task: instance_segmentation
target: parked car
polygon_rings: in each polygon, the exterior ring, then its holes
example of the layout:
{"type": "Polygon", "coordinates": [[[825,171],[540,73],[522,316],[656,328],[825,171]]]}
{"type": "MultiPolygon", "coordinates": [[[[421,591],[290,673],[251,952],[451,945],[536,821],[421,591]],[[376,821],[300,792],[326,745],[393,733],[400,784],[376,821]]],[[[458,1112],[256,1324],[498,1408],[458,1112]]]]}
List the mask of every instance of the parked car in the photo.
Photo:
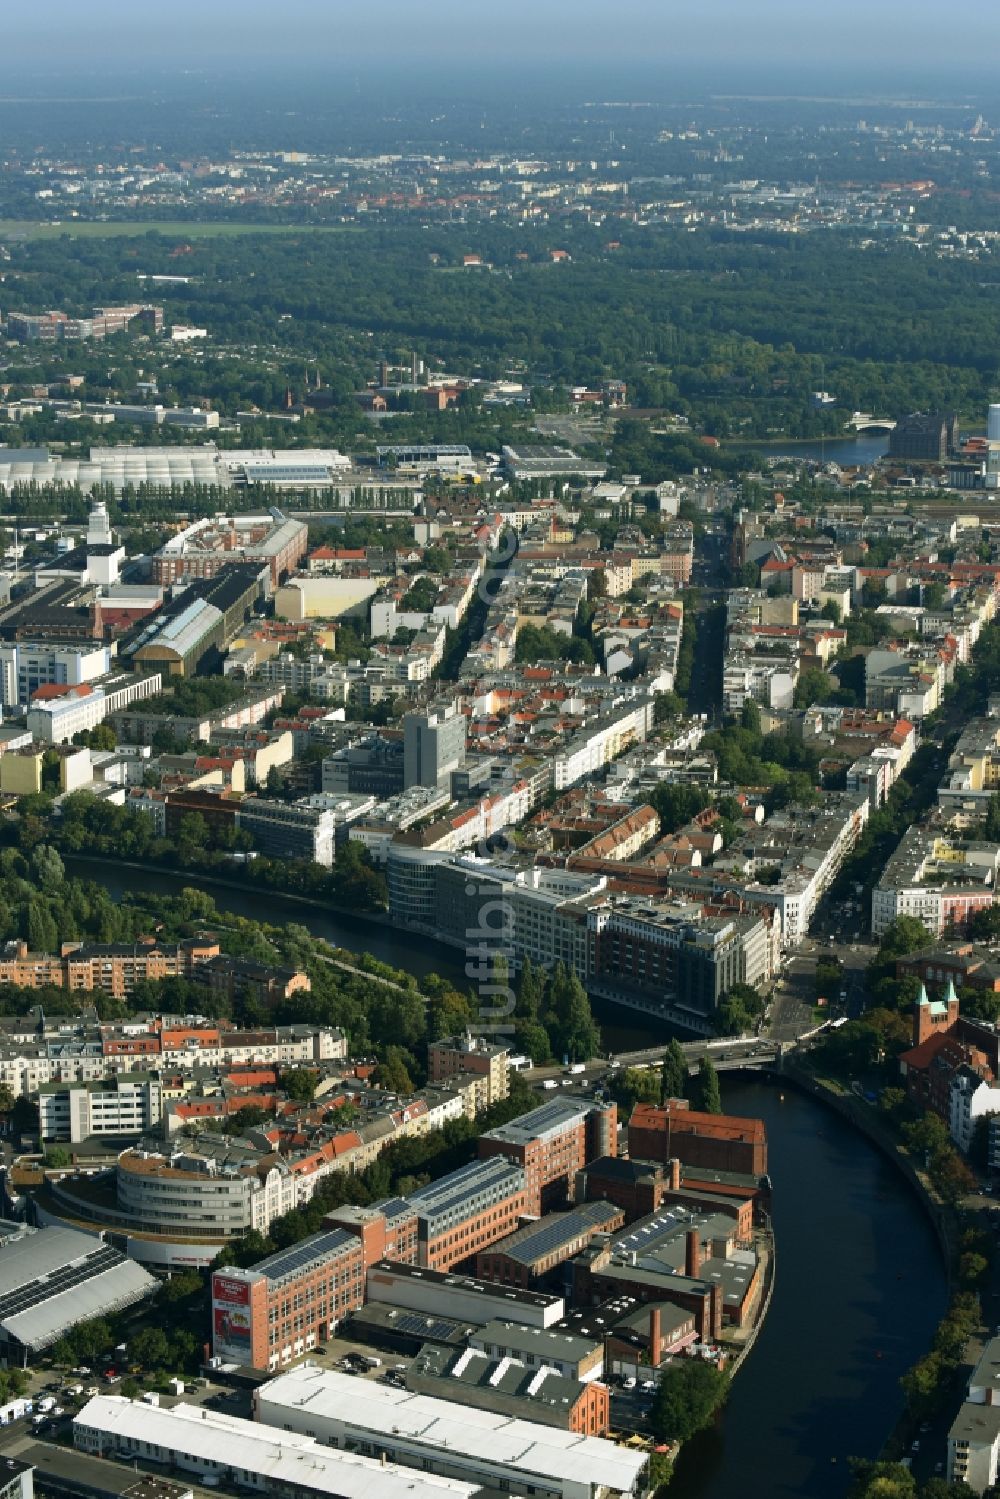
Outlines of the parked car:
{"type": "Polygon", "coordinates": [[[632,1390],[636,1388],[637,1382],[636,1378],[632,1376],[627,1376],[623,1382],[623,1388],[626,1390],[632,1390]]]}

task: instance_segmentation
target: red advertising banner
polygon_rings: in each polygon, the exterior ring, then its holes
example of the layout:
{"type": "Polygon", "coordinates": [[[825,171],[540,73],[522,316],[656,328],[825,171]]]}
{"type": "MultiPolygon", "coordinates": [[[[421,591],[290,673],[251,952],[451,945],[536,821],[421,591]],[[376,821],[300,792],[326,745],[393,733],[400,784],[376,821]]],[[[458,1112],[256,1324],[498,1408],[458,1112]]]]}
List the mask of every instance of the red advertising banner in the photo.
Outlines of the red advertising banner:
{"type": "Polygon", "coordinates": [[[214,1275],[213,1280],[213,1301],[222,1302],[232,1305],[249,1305],[250,1289],[248,1282],[233,1279],[218,1275],[214,1275]]]}

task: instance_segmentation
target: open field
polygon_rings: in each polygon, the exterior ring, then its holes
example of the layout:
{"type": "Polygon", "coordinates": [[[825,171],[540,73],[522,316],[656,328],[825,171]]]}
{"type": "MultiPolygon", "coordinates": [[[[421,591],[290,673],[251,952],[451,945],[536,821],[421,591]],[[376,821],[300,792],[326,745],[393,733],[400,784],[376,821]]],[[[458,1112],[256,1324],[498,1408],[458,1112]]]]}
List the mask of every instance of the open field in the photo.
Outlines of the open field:
{"type": "Polygon", "coordinates": [[[231,222],[202,222],[179,220],[151,221],[88,221],[82,220],[40,221],[0,219],[0,239],[40,240],[64,237],[87,238],[132,237],[154,234],[187,239],[210,237],[230,237],[249,234],[282,234],[312,232],[346,232],[350,226],[330,225],[305,225],[231,222]]]}

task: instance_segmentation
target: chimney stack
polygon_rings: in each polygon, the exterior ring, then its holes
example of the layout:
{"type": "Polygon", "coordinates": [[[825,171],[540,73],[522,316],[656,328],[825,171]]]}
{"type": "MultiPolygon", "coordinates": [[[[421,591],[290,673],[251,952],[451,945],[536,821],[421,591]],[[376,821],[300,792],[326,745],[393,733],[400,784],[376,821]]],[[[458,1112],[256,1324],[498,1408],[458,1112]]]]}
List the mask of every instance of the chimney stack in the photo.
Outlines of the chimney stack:
{"type": "Polygon", "coordinates": [[[685,1273],[688,1278],[698,1279],[701,1263],[701,1253],[700,1234],[698,1228],[690,1228],[686,1236],[686,1260],[685,1273]]]}
{"type": "Polygon", "coordinates": [[[658,1304],[650,1307],[649,1324],[649,1362],[652,1367],[659,1367],[661,1354],[661,1314],[658,1304]]]}
{"type": "Polygon", "coordinates": [[[668,1161],[669,1171],[669,1186],[672,1191],[680,1190],[681,1182],[681,1163],[678,1157],[673,1157],[668,1161]]]}

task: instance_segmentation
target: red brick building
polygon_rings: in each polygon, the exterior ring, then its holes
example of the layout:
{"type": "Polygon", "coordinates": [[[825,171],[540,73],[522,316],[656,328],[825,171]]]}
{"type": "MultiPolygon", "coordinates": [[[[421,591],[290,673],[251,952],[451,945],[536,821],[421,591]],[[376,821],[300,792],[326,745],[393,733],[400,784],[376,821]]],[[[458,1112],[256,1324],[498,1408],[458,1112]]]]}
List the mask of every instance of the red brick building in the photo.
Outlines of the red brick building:
{"type": "Polygon", "coordinates": [[[605,1202],[587,1202],[567,1212],[546,1214],[543,1219],[527,1224],[477,1256],[475,1275],[480,1279],[530,1289],[586,1247],[596,1235],[615,1232],[624,1226],[625,1216],[621,1209],[605,1202]]]}
{"type": "Polygon", "coordinates": [[[632,1114],[628,1127],[629,1155],[634,1159],[665,1163],[675,1156],[685,1166],[762,1176],[767,1173],[767,1143],[764,1122],[759,1119],[704,1113],[689,1109],[685,1101],[672,1098],[665,1106],[638,1104],[632,1114]]]}
{"type": "Polygon", "coordinates": [[[324,1219],[324,1230],[248,1269],[228,1268],[212,1275],[212,1332],[214,1354],[259,1369],[281,1368],[326,1341],[349,1314],[364,1305],[367,1269],[386,1259],[442,1271],[468,1259],[514,1229],[524,1212],[524,1172],[515,1164],[499,1159],[471,1164],[417,1190],[406,1199],[396,1198],[368,1208],[343,1206],[324,1219]]]}
{"type": "Polygon", "coordinates": [[[538,1216],[548,1209],[574,1199],[576,1175],[590,1159],[617,1153],[617,1110],[615,1104],[601,1105],[577,1099],[560,1098],[544,1104],[524,1116],[479,1137],[480,1159],[503,1156],[523,1167],[526,1179],[526,1212],[538,1216]]]}
{"type": "Polygon", "coordinates": [[[1000,1039],[995,1031],[970,1019],[961,1017],[953,983],[950,978],[942,1000],[931,1002],[923,983],[913,1013],[913,1046],[899,1056],[900,1068],[909,1097],[920,1107],[933,1110],[948,1121],[950,1114],[949,1098],[952,1079],[961,1068],[966,1067],[988,1082],[1000,1073],[1000,1039]]]}
{"type": "Polygon", "coordinates": [[[627,1224],[655,1213],[664,1205],[676,1204],[700,1211],[708,1209],[733,1218],[737,1237],[747,1239],[751,1236],[755,1204],[760,1188],[691,1176],[693,1168],[685,1170],[675,1156],[664,1165],[627,1158],[600,1158],[588,1164],[577,1180],[577,1195],[589,1203],[607,1202],[622,1209],[627,1224]]]}
{"type": "Polygon", "coordinates": [[[345,1317],[364,1303],[366,1269],[386,1256],[414,1263],[417,1250],[417,1215],[402,1200],[380,1209],[343,1208],[326,1220],[332,1226],[248,1269],[230,1268],[212,1274],[212,1323],[213,1353],[257,1369],[277,1369],[327,1340],[345,1317]]]}

